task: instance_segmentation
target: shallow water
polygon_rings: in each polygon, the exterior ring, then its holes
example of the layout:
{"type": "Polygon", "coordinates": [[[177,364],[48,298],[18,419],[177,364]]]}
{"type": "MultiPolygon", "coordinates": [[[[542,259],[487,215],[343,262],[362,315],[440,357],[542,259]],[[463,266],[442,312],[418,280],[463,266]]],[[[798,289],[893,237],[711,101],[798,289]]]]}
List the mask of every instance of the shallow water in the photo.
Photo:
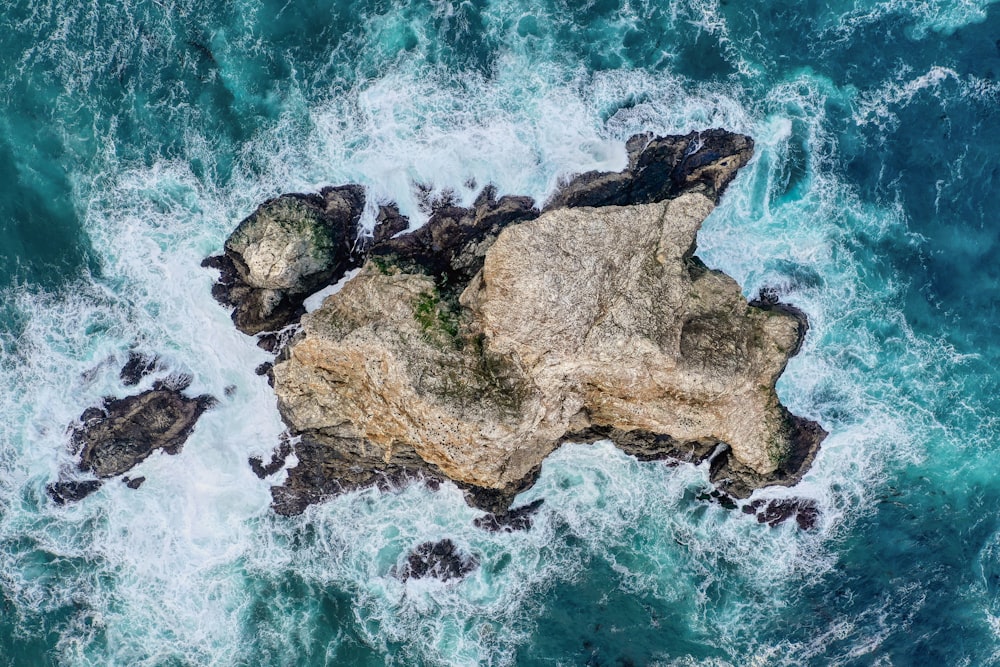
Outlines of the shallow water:
{"type": "Polygon", "coordinates": [[[1000,6],[971,0],[791,1],[643,0],[460,2],[230,0],[213,7],[187,0],[72,3],[10,0],[0,13],[0,384],[0,665],[334,665],[345,664],[980,665],[1000,662],[1000,482],[995,471],[1000,354],[997,269],[1000,36],[1000,6]],[[719,126],[751,134],[758,150],[699,234],[699,256],[738,279],[748,297],[772,285],[810,316],[810,336],[779,382],[779,395],[795,413],[818,420],[832,434],[800,486],[761,494],[814,498],[823,510],[817,531],[761,527],[753,518],[696,499],[707,486],[707,469],[636,462],[607,444],[564,447],[546,461],[540,481],[517,501],[546,500],[531,532],[497,535],[477,530],[457,488],[355,492],[284,520],[268,511],[269,487],[248,469],[246,457],[270,452],[282,429],[270,388],[252,370],[267,357],[235,329],[208,293],[214,276],[198,262],[218,250],[235,224],[268,196],[352,181],[420,219],[412,183],[452,189],[467,203],[484,183],[544,200],[565,173],[624,166],[623,140],[635,132],[678,133],[719,126]],[[152,456],[135,471],[148,479],[137,492],[114,482],[75,506],[55,507],[43,487],[70,465],[65,426],[103,396],[125,392],[116,374],[130,347],[161,353],[171,368],[193,373],[193,391],[219,397],[178,456],[152,456]],[[392,573],[415,544],[448,536],[482,564],[462,582],[399,581],[392,573]]]}

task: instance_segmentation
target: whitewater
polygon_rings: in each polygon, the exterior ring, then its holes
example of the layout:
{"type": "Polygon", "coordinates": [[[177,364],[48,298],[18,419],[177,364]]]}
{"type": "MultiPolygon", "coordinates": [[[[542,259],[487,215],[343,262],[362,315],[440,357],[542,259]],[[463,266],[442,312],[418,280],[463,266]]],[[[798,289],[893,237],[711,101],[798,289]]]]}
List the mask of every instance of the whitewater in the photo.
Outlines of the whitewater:
{"type": "Polygon", "coordinates": [[[999,219],[1000,7],[978,0],[841,0],[830,2],[687,0],[508,1],[234,0],[209,8],[192,0],[66,2],[10,0],[0,10],[0,526],[0,665],[880,665],[1000,663],[1000,482],[996,470],[1000,400],[999,219]],[[470,204],[485,184],[545,201],[567,174],[626,165],[624,141],[634,133],[680,134],[715,127],[751,135],[757,150],[698,234],[698,257],[736,279],[748,298],[769,286],[809,316],[809,334],[777,385],[791,412],[819,422],[830,433],[808,475],[793,489],[764,489],[757,496],[814,499],[822,512],[815,530],[760,525],[753,517],[698,498],[710,487],[706,467],[639,462],[607,444],[564,446],[546,460],[539,481],[514,504],[545,499],[530,531],[492,534],[472,525],[477,515],[454,485],[349,492],[288,519],[269,510],[271,478],[260,481],[246,464],[250,456],[269,457],[283,430],[271,389],[253,368],[271,358],[237,330],[209,292],[216,275],[199,262],[218,251],[236,224],[268,197],[354,181],[369,188],[368,230],[380,202],[397,201],[403,214],[423,221],[416,183],[470,204]],[[74,465],[66,428],[101,397],[129,393],[117,374],[131,350],[159,354],[170,370],[192,375],[191,393],[218,397],[177,456],[153,455],[133,471],[147,479],[138,491],[112,480],[79,504],[52,504],[44,487],[74,465]],[[480,566],[462,581],[401,580],[393,573],[414,545],[447,537],[479,558],[480,566]]]}

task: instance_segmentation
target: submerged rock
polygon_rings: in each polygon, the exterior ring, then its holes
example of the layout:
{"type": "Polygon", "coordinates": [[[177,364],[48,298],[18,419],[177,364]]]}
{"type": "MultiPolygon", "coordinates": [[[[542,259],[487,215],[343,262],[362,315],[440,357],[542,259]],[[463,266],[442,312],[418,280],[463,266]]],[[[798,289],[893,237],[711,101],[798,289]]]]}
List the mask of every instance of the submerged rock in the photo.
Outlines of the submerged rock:
{"type": "Polygon", "coordinates": [[[143,476],[133,478],[125,477],[122,478],[122,482],[125,483],[128,488],[135,490],[139,488],[145,482],[146,478],[143,476]]]}
{"type": "Polygon", "coordinates": [[[426,226],[406,235],[398,211],[383,206],[380,232],[360,273],[301,320],[302,331],[282,349],[271,372],[282,418],[299,440],[294,449],[299,463],[273,492],[275,511],[290,515],[335,492],[373,484],[391,486],[411,477],[456,480],[474,505],[504,516],[514,496],[534,482],[544,458],[563,441],[587,442],[607,437],[641,460],[711,461],[711,478],[726,494],[743,498],[760,485],[794,483],[807,468],[825,432],[817,425],[789,414],[774,394],[775,382],[807,330],[804,315],[767,299],[749,304],[732,278],[706,268],[694,255],[697,230],[739,168],[749,160],[753,145],[749,138],[714,129],[681,137],[637,137],[629,142],[630,166],[617,174],[588,173],[572,179],[540,214],[528,197],[498,197],[489,187],[469,209],[438,201],[426,226]]]}
{"type": "Polygon", "coordinates": [[[220,278],[212,292],[221,303],[235,307],[232,317],[238,329],[248,334],[279,330],[296,319],[301,313],[304,299],[319,288],[338,279],[352,266],[354,245],[358,235],[358,224],[364,205],[364,190],[360,185],[325,188],[319,195],[284,195],[266,202],[240,224],[227,241],[223,255],[206,259],[203,265],[220,270],[220,278]]]}
{"type": "Polygon", "coordinates": [[[250,457],[249,464],[252,470],[258,478],[263,479],[278,472],[285,464],[286,459],[292,452],[292,447],[290,441],[285,437],[276,451],[272,453],[271,457],[269,462],[265,464],[262,457],[250,457]]]}
{"type": "Polygon", "coordinates": [[[478,567],[479,561],[474,555],[463,553],[450,538],[434,542],[426,542],[419,545],[411,552],[399,573],[400,578],[404,580],[412,578],[417,579],[431,577],[444,581],[463,578],[478,567]]]}
{"type": "Polygon", "coordinates": [[[794,517],[797,525],[801,530],[809,530],[814,528],[819,518],[819,509],[816,503],[812,500],[797,498],[789,499],[760,499],[752,501],[743,507],[743,512],[749,514],[755,514],[758,523],[766,523],[773,528],[794,517]]]}
{"type": "Polygon", "coordinates": [[[119,376],[122,382],[126,386],[135,386],[145,377],[155,372],[160,369],[160,360],[158,355],[139,352],[132,350],[129,354],[128,358],[121,370],[119,376]]]}
{"type": "Polygon", "coordinates": [[[504,513],[488,513],[475,519],[473,523],[477,527],[492,532],[509,532],[527,530],[532,527],[532,518],[544,503],[544,499],[538,499],[526,505],[509,510],[504,513]]]}
{"type": "Polygon", "coordinates": [[[102,485],[101,480],[67,480],[65,481],[58,481],[47,485],[46,492],[55,503],[59,505],[63,505],[69,502],[75,502],[81,500],[99,489],[102,485]]]}

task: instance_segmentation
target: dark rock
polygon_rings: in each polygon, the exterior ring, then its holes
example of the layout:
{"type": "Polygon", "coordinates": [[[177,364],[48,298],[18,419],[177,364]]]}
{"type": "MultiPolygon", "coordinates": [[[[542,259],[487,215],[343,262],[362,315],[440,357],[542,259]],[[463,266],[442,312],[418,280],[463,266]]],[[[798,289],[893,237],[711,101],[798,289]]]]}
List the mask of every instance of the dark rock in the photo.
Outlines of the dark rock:
{"type": "Polygon", "coordinates": [[[201,263],[201,267],[215,269],[219,271],[220,275],[217,281],[216,286],[230,287],[239,280],[239,275],[233,262],[228,256],[224,255],[206,257],[201,263]]]}
{"type": "Polygon", "coordinates": [[[365,201],[364,189],[357,185],[324,188],[318,195],[288,194],[266,202],[240,224],[226,242],[224,255],[206,259],[201,265],[221,271],[212,295],[225,305],[234,306],[233,321],[240,330],[250,335],[265,331],[276,331],[297,320],[304,311],[302,304],[308,295],[343,276],[346,271],[360,264],[355,247],[359,230],[358,225],[365,201]]]}
{"type": "Polygon", "coordinates": [[[71,439],[73,448],[80,453],[79,468],[103,478],[115,476],[128,471],[159,448],[171,455],[179,452],[201,414],[215,403],[215,398],[205,395],[189,399],[173,389],[161,387],[137,395],[119,399],[107,399],[98,413],[93,409],[87,410],[81,418],[81,424],[73,429],[71,439]]]}
{"type": "Polygon", "coordinates": [[[710,457],[719,445],[717,440],[709,440],[680,442],[668,435],[638,430],[627,431],[607,426],[592,426],[584,430],[571,432],[564,435],[560,442],[592,443],[601,440],[611,440],[620,449],[642,461],[673,460],[695,464],[699,464],[710,457]]]}
{"type": "Polygon", "coordinates": [[[474,520],[474,526],[492,532],[509,532],[527,530],[531,528],[533,515],[538,511],[544,502],[544,499],[538,499],[527,505],[512,509],[504,513],[495,514],[490,512],[474,520]]]}
{"type": "Polygon", "coordinates": [[[259,336],[257,342],[258,347],[268,352],[273,353],[279,348],[279,338],[277,334],[278,333],[270,332],[259,336]]]}
{"type": "Polygon", "coordinates": [[[412,188],[417,200],[419,210],[424,213],[430,214],[440,209],[455,206],[456,198],[456,193],[449,187],[435,193],[433,186],[425,183],[414,183],[412,188]]]}
{"type": "Polygon", "coordinates": [[[249,464],[253,472],[261,479],[265,478],[276,473],[285,465],[285,461],[292,451],[291,444],[286,435],[282,440],[277,450],[272,453],[269,463],[264,464],[262,457],[253,457],[248,460],[249,464]]]}
{"type": "MultiPolygon", "coordinates": [[[[510,507],[517,495],[530,488],[536,483],[541,471],[541,464],[534,468],[524,477],[515,483],[504,488],[486,488],[469,484],[456,483],[463,490],[466,502],[471,506],[497,516],[505,515],[510,511],[510,507]]],[[[447,479],[442,473],[442,479],[447,479]]]]}
{"type": "Polygon", "coordinates": [[[387,241],[397,234],[406,230],[409,228],[409,219],[400,214],[398,207],[394,204],[382,205],[376,218],[376,225],[374,229],[374,244],[379,244],[387,241]]]}
{"type": "Polygon", "coordinates": [[[716,128],[683,136],[654,137],[650,135],[636,135],[627,142],[626,147],[629,153],[629,166],[620,173],[589,172],[576,176],[567,182],[545,206],[546,210],[564,207],[627,205],[652,203],[675,197],[686,191],[700,191],[717,201],[740,168],[748,162],[753,152],[753,139],[716,128]]]}
{"type": "Polygon", "coordinates": [[[79,501],[99,489],[103,483],[99,480],[83,480],[79,481],[60,481],[52,483],[46,486],[47,493],[56,504],[61,505],[71,502],[79,501]]]}
{"type": "Polygon", "coordinates": [[[273,509],[278,515],[289,516],[300,514],[307,506],[338,494],[372,486],[385,490],[397,489],[407,484],[417,482],[435,482],[448,478],[439,471],[429,468],[414,451],[399,447],[389,461],[369,456],[365,441],[355,438],[339,438],[337,448],[317,441],[304,434],[293,447],[299,464],[289,469],[285,484],[271,488],[273,509]]]}
{"type": "Polygon", "coordinates": [[[194,378],[190,373],[174,372],[164,378],[153,383],[152,388],[158,391],[179,392],[189,387],[194,378]]]}
{"type": "Polygon", "coordinates": [[[815,502],[807,499],[792,498],[790,499],[759,499],[744,505],[743,512],[749,514],[755,514],[759,523],[767,523],[770,527],[775,527],[794,517],[798,526],[802,530],[809,530],[815,527],[819,517],[819,509],[815,502]]]}
{"type": "Polygon", "coordinates": [[[95,419],[99,419],[104,418],[107,414],[105,410],[99,407],[91,407],[86,409],[81,415],[80,419],[81,423],[85,423],[95,419]]]}
{"type": "MultiPolygon", "coordinates": [[[[738,507],[734,499],[730,496],[716,489],[714,489],[709,492],[700,494],[696,498],[696,500],[706,502],[704,501],[717,503],[725,509],[730,510],[734,510],[738,507]]],[[[746,511],[746,507],[744,507],[744,511],[746,511]]]]}
{"type": "Polygon", "coordinates": [[[406,562],[399,573],[400,578],[404,580],[412,578],[417,579],[432,577],[444,581],[455,579],[461,579],[478,567],[480,561],[474,555],[463,553],[451,539],[444,539],[436,542],[425,542],[415,547],[408,557],[406,562]]]}
{"type": "MultiPolygon", "coordinates": [[[[322,443],[304,433],[293,448],[298,461],[297,466],[290,468],[284,485],[272,487],[272,507],[277,514],[287,516],[300,514],[309,505],[339,494],[373,486],[383,490],[396,490],[411,483],[422,483],[433,489],[439,488],[440,483],[449,479],[442,471],[422,460],[412,448],[397,447],[389,461],[370,455],[369,446],[363,439],[335,437],[336,446],[330,444],[334,438],[326,437],[322,443]]],[[[490,489],[456,482],[470,505],[486,512],[502,516],[507,514],[511,503],[517,495],[534,484],[540,472],[540,466],[514,487],[502,489],[490,489]]],[[[262,461],[257,460],[263,470],[262,461]]]]}
{"type": "Polygon", "coordinates": [[[262,349],[273,354],[279,354],[282,348],[301,330],[299,326],[288,326],[276,332],[269,332],[259,336],[257,342],[257,346],[262,349]]]}
{"type": "Polygon", "coordinates": [[[126,485],[129,488],[134,490],[139,488],[145,481],[147,479],[143,476],[133,478],[125,477],[122,480],[126,485]]]}
{"type": "Polygon", "coordinates": [[[256,367],[255,370],[256,375],[260,376],[264,376],[268,375],[273,367],[273,362],[263,362],[256,367]]]}
{"type": "Polygon", "coordinates": [[[515,223],[536,218],[540,213],[531,198],[507,196],[497,199],[495,188],[489,187],[484,189],[472,208],[462,208],[449,205],[438,206],[425,225],[413,232],[376,243],[371,250],[372,259],[382,267],[396,267],[406,273],[421,273],[433,277],[446,295],[457,296],[482,267],[486,252],[503,228],[515,223]]]}
{"type": "Polygon", "coordinates": [[[120,378],[125,386],[135,386],[145,377],[159,370],[159,365],[160,361],[158,356],[134,351],[129,351],[129,356],[127,361],[120,371],[120,378]]]}

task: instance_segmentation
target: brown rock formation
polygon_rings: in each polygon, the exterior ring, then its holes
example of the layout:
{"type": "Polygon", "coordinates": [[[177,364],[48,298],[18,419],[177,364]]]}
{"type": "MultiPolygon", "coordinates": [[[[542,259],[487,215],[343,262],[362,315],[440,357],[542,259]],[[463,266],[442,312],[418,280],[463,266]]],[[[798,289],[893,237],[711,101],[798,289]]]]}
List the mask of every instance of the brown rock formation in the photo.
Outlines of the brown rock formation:
{"type": "Polygon", "coordinates": [[[540,214],[529,198],[496,196],[488,188],[471,209],[441,204],[421,230],[395,236],[404,226],[392,208],[383,208],[383,225],[361,272],[302,321],[303,331],[283,349],[271,372],[281,414],[293,435],[302,436],[294,447],[299,462],[282,486],[273,488],[276,511],[289,514],[338,491],[415,475],[456,480],[477,506],[503,513],[516,493],[533,483],[544,458],[562,442],[607,438],[642,459],[712,460],[711,478],[730,495],[745,496],[760,485],[794,483],[808,466],[825,432],[816,424],[791,416],[777,400],[773,385],[806,332],[805,316],[766,297],[749,305],[734,280],[706,268],[694,255],[696,232],[738,170],[751,158],[750,138],[713,130],[680,137],[630,139],[628,168],[616,174],[587,173],[571,179],[540,214]]]}
{"type": "MultiPolygon", "coordinates": [[[[475,501],[491,509],[505,509],[515,494],[533,481],[543,459],[565,438],[593,439],[607,434],[647,459],[671,455],[700,461],[720,443],[729,445],[729,489],[750,488],[782,476],[797,431],[774,394],[774,383],[799,341],[799,319],[783,312],[749,306],[734,280],[686,261],[698,228],[713,206],[702,193],[689,193],[665,202],[643,206],[563,209],[505,228],[486,253],[484,265],[462,293],[457,310],[444,300],[431,277],[369,265],[321,308],[303,319],[304,334],[274,368],[275,388],[283,418],[317,453],[334,452],[343,468],[360,466],[367,479],[330,470],[340,484],[367,483],[375,473],[427,469],[481,491],[475,501]]],[[[294,468],[286,489],[277,495],[280,510],[300,481],[294,468]]],[[[315,461],[306,455],[304,469],[316,473],[315,461]]]]}
{"type": "Polygon", "coordinates": [[[178,453],[203,412],[214,404],[214,399],[207,395],[189,399],[174,388],[159,386],[140,394],[119,399],[109,399],[101,407],[87,410],[81,418],[81,425],[73,431],[72,445],[80,451],[80,470],[92,472],[100,478],[112,477],[127,472],[159,448],[169,454],[178,453]]]}

